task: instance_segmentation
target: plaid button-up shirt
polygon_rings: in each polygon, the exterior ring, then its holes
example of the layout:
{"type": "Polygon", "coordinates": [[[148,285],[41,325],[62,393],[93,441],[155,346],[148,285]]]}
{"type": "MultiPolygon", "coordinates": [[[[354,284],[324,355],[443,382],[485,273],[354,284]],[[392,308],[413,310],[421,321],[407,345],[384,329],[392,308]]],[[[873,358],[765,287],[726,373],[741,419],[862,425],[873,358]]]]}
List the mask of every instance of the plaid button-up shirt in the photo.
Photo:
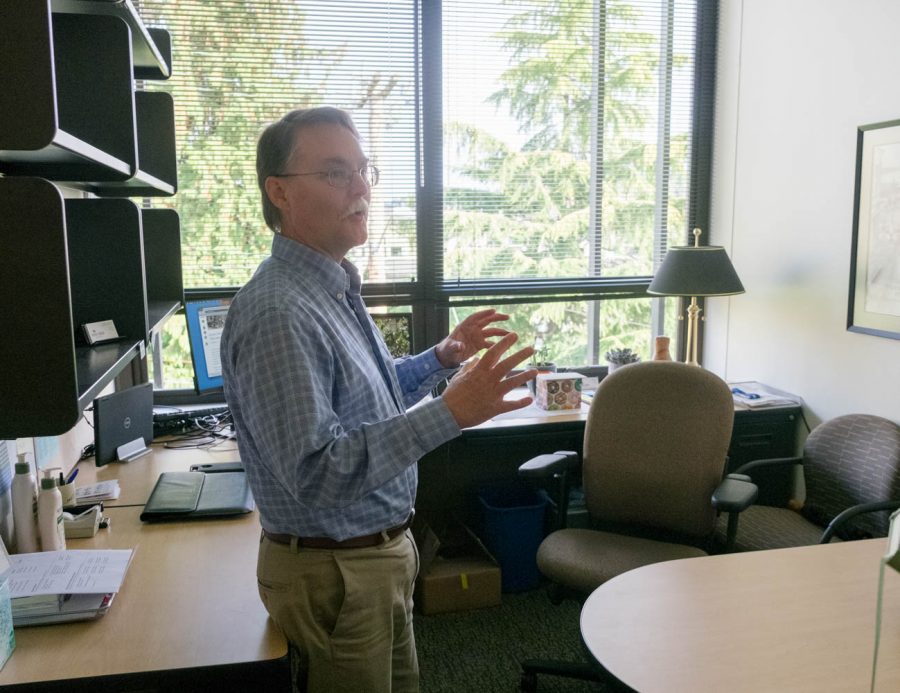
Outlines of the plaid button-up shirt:
{"type": "Polygon", "coordinates": [[[240,453],[259,510],[263,528],[275,533],[343,539],[373,533],[404,522],[413,507],[417,481],[416,461],[424,454],[459,434],[459,428],[440,397],[409,410],[402,410],[421,400],[439,380],[453,371],[441,367],[432,348],[416,356],[393,360],[370,318],[389,382],[385,380],[372,348],[346,297],[349,291],[359,291],[360,281],[356,268],[346,260],[341,264],[289,238],[275,235],[271,253],[231,303],[220,345],[226,398],[232,412],[240,453]]]}

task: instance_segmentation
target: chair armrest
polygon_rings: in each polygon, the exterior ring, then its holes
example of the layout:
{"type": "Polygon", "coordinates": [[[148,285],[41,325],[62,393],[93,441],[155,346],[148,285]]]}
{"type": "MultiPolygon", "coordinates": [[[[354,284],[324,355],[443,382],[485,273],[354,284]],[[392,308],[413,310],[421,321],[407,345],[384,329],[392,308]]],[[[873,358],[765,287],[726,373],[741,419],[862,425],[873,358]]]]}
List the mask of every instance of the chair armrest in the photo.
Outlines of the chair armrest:
{"type": "Polygon", "coordinates": [[[725,477],[713,493],[711,499],[713,507],[718,511],[733,512],[740,512],[752,505],[758,495],[758,487],[744,475],[730,474],[725,477]]]}
{"type": "Polygon", "coordinates": [[[758,495],[758,488],[747,475],[734,473],[727,475],[713,492],[710,502],[717,511],[723,511],[728,513],[725,549],[726,553],[732,551],[735,543],[739,518],[739,513],[754,503],[758,495]]]}
{"type": "Polygon", "coordinates": [[[542,482],[547,479],[554,480],[556,487],[555,495],[551,499],[556,509],[557,517],[554,529],[561,529],[565,527],[567,518],[569,494],[569,470],[575,468],[579,461],[579,453],[572,451],[558,451],[552,454],[540,455],[529,460],[520,466],[518,472],[520,478],[533,482],[542,482]]]}
{"type": "Polygon", "coordinates": [[[754,460],[741,465],[734,473],[746,475],[752,470],[756,468],[795,465],[802,465],[804,460],[800,457],[788,457],[784,458],[774,458],[754,460]]]}
{"type": "Polygon", "coordinates": [[[852,506],[844,510],[835,517],[828,525],[823,533],[819,543],[822,544],[829,543],[837,530],[850,519],[855,516],[871,512],[894,510],[900,508],[900,500],[890,500],[877,502],[865,503],[852,506]]]}
{"type": "Polygon", "coordinates": [[[541,479],[548,478],[567,470],[578,460],[578,454],[573,451],[558,451],[552,454],[545,454],[534,457],[521,465],[518,470],[519,477],[526,479],[541,479]]]}
{"type": "Polygon", "coordinates": [[[747,474],[731,473],[724,478],[728,479],[732,479],[744,481],[748,482],[752,482],[752,478],[747,474]]]}

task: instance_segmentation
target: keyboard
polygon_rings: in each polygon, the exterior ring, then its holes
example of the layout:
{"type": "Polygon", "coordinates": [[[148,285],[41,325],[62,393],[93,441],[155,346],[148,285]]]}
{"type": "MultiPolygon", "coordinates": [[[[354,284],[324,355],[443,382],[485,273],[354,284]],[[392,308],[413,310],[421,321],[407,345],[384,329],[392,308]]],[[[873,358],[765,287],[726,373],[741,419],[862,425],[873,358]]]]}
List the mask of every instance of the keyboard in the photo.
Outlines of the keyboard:
{"type": "Polygon", "coordinates": [[[154,413],[153,418],[154,424],[163,424],[174,421],[187,420],[191,420],[213,416],[219,416],[228,413],[229,409],[227,405],[218,405],[212,407],[160,413],[154,413]]]}

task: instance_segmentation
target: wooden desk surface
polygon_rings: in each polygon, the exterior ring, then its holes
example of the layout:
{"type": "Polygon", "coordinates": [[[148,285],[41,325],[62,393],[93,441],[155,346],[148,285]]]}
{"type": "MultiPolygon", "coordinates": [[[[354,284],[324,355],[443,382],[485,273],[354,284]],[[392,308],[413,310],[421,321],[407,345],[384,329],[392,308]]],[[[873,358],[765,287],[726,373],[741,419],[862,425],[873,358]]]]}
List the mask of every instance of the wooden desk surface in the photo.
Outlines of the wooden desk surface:
{"type": "Polygon", "coordinates": [[[233,441],[229,441],[208,451],[200,449],[168,449],[157,443],[152,446],[152,452],[129,462],[113,462],[97,468],[92,457],[77,464],[79,471],[74,483],[76,487],[94,484],[100,481],[118,479],[120,484],[120,495],[118,499],[102,502],[105,508],[129,506],[141,506],[145,504],[160,474],[169,471],[186,471],[192,463],[216,463],[240,460],[236,445],[233,441]]]}
{"type": "MultiPolygon", "coordinates": [[[[106,615],[94,621],[16,629],[16,649],[0,673],[0,685],[31,682],[277,660],[287,653],[286,641],[268,617],[257,593],[255,573],[260,527],[256,512],[234,519],[152,524],[140,523],[141,506],[106,508],[112,523],[92,539],[68,540],[68,548],[132,548],[136,550],[122,587],[106,615]]],[[[124,495],[126,470],[137,490],[141,470],[155,481],[158,470],[178,459],[169,455],[181,455],[177,469],[185,470],[192,462],[213,462],[207,454],[165,451],[163,456],[156,452],[121,467],[124,495]]]]}
{"type": "Polygon", "coordinates": [[[532,406],[511,412],[473,427],[464,429],[463,434],[491,433],[505,429],[513,429],[525,426],[561,424],[576,422],[582,423],[587,420],[588,406],[582,403],[581,411],[575,410],[563,412],[543,412],[532,406]]]}
{"type": "MultiPolygon", "coordinates": [[[[886,549],[886,539],[688,559],[652,565],[625,573],[599,587],[585,603],[581,616],[582,635],[590,652],[606,669],[624,683],[642,692],[748,691],[837,692],[869,691],[874,642],[879,559],[886,549]]],[[[876,691],[900,691],[900,574],[890,571],[885,576],[884,611],[876,691]]]]}
{"type": "MultiPolygon", "coordinates": [[[[463,435],[476,436],[483,434],[489,434],[502,430],[514,430],[519,427],[534,426],[549,424],[570,424],[584,423],[587,419],[589,408],[589,404],[583,402],[580,410],[548,412],[541,410],[533,404],[516,411],[506,413],[473,427],[464,429],[463,435]]],[[[736,415],[744,415],[748,412],[756,412],[763,413],[768,411],[799,410],[800,404],[775,406],[766,408],[751,409],[742,404],[735,402],[734,409],[736,415]]],[[[508,394],[506,398],[513,399],[528,395],[526,388],[519,388],[508,394]]]]}

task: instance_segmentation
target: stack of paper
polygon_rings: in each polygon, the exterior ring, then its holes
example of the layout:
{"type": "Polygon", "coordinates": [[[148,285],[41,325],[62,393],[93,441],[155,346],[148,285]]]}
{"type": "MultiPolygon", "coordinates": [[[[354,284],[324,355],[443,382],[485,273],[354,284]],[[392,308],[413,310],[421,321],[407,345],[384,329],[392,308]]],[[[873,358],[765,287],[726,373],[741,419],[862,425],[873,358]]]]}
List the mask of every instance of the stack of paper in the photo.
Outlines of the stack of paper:
{"type": "Polygon", "coordinates": [[[38,625],[71,621],[95,619],[105,614],[113,600],[115,593],[85,594],[45,595],[12,599],[12,616],[14,627],[38,625]]]}
{"type": "Polygon", "coordinates": [[[76,505],[85,505],[95,503],[104,500],[111,500],[119,498],[120,490],[118,480],[109,480],[86,486],[77,487],[75,490],[75,499],[76,505]]]}
{"type": "Polygon", "coordinates": [[[729,383],[732,392],[735,405],[739,408],[755,409],[771,407],[788,406],[795,406],[803,403],[799,398],[773,390],[757,382],[750,381],[748,382],[729,383]]]}
{"type": "Polygon", "coordinates": [[[106,613],[121,585],[133,554],[133,549],[120,550],[77,550],[29,553],[10,556],[11,567],[9,578],[13,625],[18,626],[37,625],[98,618],[106,613]]]}

